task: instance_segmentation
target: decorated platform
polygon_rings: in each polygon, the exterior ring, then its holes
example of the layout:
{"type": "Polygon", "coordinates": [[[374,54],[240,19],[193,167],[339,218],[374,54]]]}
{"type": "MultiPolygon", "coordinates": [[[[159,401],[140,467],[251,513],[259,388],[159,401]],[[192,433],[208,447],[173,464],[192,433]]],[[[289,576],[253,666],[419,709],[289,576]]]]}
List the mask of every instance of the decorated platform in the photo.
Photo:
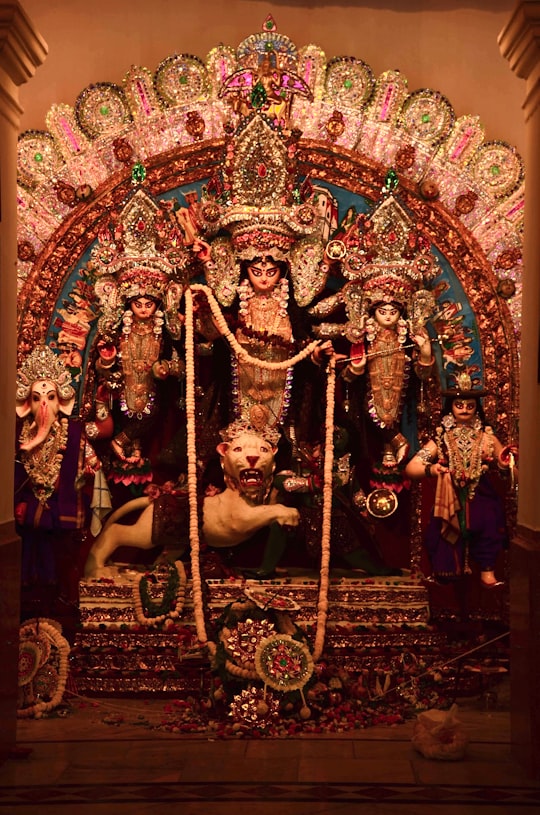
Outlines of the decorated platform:
{"type": "MultiPolygon", "coordinates": [[[[141,581],[149,572],[131,565],[115,565],[113,577],[82,580],[79,586],[81,626],[76,636],[71,655],[71,670],[80,692],[99,693],[181,692],[192,691],[210,682],[208,657],[198,648],[190,580],[180,592],[184,601],[177,605],[176,594],[164,600],[167,589],[165,581],[149,582],[148,596],[153,612],[143,607],[141,581]]],[[[409,575],[401,577],[346,576],[338,571],[330,582],[325,654],[335,665],[357,675],[388,659],[392,652],[414,651],[414,660],[434,646],[439,650],[447,638],[430,625],[429,593],[422,581],[409,575]]],[[[227,609],[236,604],[264,612],[269,609],[289,618],[303,633],[309,643],[313,636],[319,587],[316,576],[298,573],[261,581],[237,578],[207,580],[208,630],[215,630],[227,609]]]]}

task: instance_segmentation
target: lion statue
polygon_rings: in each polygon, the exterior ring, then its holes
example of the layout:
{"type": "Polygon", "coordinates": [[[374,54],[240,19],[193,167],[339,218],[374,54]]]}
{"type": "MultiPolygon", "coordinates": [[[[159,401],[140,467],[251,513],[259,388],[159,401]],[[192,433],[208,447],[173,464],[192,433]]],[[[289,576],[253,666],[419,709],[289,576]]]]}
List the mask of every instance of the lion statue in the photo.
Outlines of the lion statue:
{"type": "MultiPolygon", "coordinates": [[[[275,441],[273,435],[260,433],[250,426],[234,423],[221,433],[223,440],[217,447],[224,473],[225,489],[219,493],[205,496],[202,503],[202,536],[207,546],[216,548],[233,547],[244,542],[261,529],[276,523],[281,526],[298,526],[299,514],[297,510],[279,503],[272,503],[270,498],[274,469],[275,441]]],[[[86,578],[110,576],[113,572],[107,563],[117,549],[123,545],[149,551],[162,542],[156,534],[156,514],[160,512],[161,502],[145,496],[128,502],[111,514],[89,551],[84,571],[86,578]],[[133,511],[142,511],[134,524],[119,523],[120,519],[133,511]]],[[[187,489],[178,496],[178,548],[182,549],[182,532],[189,528],[187,520],[187,489]]]]}

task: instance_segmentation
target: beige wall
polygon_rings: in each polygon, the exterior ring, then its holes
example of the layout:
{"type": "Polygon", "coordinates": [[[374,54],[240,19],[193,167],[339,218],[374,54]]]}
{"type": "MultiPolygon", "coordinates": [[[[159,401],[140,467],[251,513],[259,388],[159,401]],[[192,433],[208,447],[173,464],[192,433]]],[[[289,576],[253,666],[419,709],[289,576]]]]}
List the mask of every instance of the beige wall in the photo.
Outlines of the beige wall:
{"type": "Polygon", "coordinates": [[[221,42],[236,47],[243,38],[259,31],[268,12],[273,14],[280,32],[287,35],[298,47],[313,43],[323,48],[327,56],[354,56],[367,62],[377,76],[384,70],[397,68],[408,78],[410,91],[426,86],[441,92],[449,99],[458,115],[477,113],[486,128],[486,138],[506,140],[524,152],[523,103],[524,83],[513,74],[499,52],[497,37],[514,5],[513,0],[413,0],[396,0],[334,3],[318,1],[261,2],[255,0],[43,0],[22,0],[23,6],[49,45],[49,57],[32,82],[20,91],[23,108],[22,129],[44,129],[46,113],[54,101],[73,104],[80,91],[94,81],[120,82],[131,64],[141,64],[152,70],[166,57],[176,53],[190,53],[204,59],[211,48],[221,42]]]}

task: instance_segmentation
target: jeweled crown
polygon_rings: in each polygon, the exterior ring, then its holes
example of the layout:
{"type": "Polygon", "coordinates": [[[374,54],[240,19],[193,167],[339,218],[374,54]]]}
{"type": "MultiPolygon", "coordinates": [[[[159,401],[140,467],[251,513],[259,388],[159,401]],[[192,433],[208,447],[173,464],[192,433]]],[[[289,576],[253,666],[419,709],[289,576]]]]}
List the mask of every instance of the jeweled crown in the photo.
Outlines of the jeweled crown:
{"type": "Polygon", "coordinates": [[[398,182],[397,175],[392,171],[388,172],[382,197],[370,214],[360,214],[342,238],[342,269],[345,277],[362,285],[363,311],[367,311],[378,302],[397,302],[409,311],[413,304],[415,293],[420,291],[437,273],[437,263],[430,249],[430,242],[415,225],[412,219],[393,194],[398,182]]]}
{"type": "Polygon", "coordinates": [[[42,345],[35,348],[24,360],[17,373],[17,385],[16,398],[17,402],[24,402],[30,393],[32,384],[40,380],[46,380],[54,383],[62,400],[69,400],[74,396],[75,391],[71,384],[71,375],[59,358],[48,346],[42,345]]]}

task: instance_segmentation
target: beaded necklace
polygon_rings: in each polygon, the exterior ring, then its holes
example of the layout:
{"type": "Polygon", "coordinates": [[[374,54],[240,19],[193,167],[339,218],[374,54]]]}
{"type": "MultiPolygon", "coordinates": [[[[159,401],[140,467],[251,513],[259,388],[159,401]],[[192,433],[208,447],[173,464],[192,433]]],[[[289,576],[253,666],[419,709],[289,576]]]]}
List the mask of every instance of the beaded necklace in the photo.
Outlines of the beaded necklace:
{"type": "MultiPolygon", "coordinates": [[[[68,432],[68,420],[64,418],[52,425],[47,438],[35,448],[29,451],[21,451],[21,460],[30,480],[34,494],[41,503],[45,503],[54,492],[62,464],[64,452],[67,446],[68,432]]],[[[32,422],[27,420],[23,426],[20,438],[21,443],[28,441],[33,435],[32,422]]]]}

